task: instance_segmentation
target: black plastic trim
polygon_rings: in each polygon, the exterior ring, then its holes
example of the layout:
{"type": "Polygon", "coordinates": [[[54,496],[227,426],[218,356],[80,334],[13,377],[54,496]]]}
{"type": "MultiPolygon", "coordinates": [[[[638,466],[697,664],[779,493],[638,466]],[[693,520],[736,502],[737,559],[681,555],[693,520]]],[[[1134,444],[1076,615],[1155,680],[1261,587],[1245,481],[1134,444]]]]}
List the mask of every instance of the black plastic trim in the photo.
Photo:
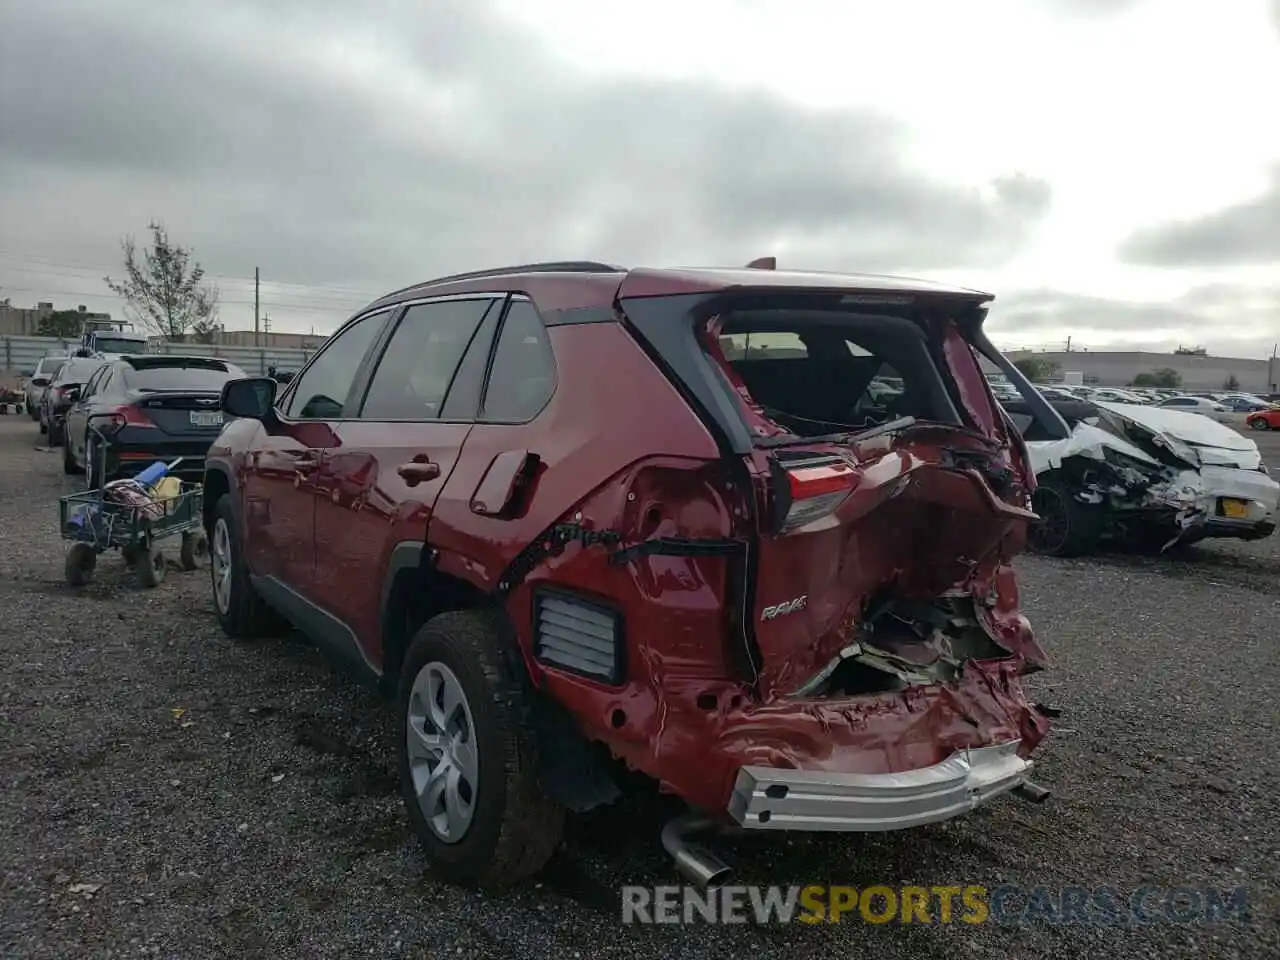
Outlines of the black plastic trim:
{"type": "Polygon", "coordinates": [[[624,683],[626,672],[626,650],[627,640],[624,616],[619,607],[565,588],[538,585],[534,587],[531,594],[532,626],[532,650],[535,661],[546,668],[575,675],[609,687],[621,687],[624,683]],[[564,663],[544,658],[541,654],[541,608],[544,599],[557,599],[606,616],[613,622],[612,650],[613,661],[609,675],[605,676],[564,663]]]}
{"type": "Polygon", "coordinates": [[[312,602],[274,576],[258,576],[250,574],[250,582],[268,604],[314,641],[325,648],[354,670],[361,679],[375,683],[381,679],[381,670],[370,661],[358,641],[356,634],[347,623],[312,602]]]}
{"type": "Polygon", "coordinates": [[[728,380],[706,353],[697,339],[693,313],[715,298],[716,294],[690,294],[681,296],[630,298],[619,301],[626,319],[652,357],[716,436],[724,452],[743,456],[752,453],[752,438],[740,411],[737,398],[728,380]]]}

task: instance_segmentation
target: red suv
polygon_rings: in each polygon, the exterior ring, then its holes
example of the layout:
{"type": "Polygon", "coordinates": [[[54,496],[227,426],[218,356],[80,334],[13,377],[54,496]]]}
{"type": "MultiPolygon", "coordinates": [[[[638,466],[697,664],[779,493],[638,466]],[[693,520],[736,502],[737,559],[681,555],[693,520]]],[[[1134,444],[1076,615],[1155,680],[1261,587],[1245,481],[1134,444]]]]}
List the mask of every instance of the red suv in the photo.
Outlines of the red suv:
{"type": "Polygon", "coordinates": [[[638,771],[700,812],[674,821],[662,836],[682,871],[706,884],[724,880],[728,867],[685,839],[696,828],[877,832],[948,819],[1006,791],[1040,801],[1028,758],[1047,732],[1046,711],[1027,700],[1020,678],[1046,661],[1022,613],[1011,560],[1025,545],[1034,482],[1018,432],[990,393],[981,362],[1001,370],[1058,436],[1068,428],[982,332],[990,295],[920,281],[774,270],[766,265],[724,270],[633,269],[577,262],[529,265],[446,277],[385,296],[345,324],[287,387],[265,377],[231,382],[222,391],[229,422],[208,454],[205,495],[217,616],[231,637],[259,636],[288,621],[398,695],[400,768],[409,816],[433,863],[452,879],[500,885],[537,872],[558,845],[564,813],[611,802],[638,771]]]}

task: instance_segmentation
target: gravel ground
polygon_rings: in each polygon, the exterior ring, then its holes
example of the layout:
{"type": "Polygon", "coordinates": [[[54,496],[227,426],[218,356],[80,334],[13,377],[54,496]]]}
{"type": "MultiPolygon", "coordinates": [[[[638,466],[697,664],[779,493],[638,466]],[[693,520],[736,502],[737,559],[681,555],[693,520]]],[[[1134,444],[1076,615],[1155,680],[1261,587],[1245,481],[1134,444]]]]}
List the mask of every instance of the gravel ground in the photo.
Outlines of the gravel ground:
{"type": "MultiPolygon", "coordinates": [[[[36,427],[25,419],[0,419],[0,609],[9,624],[0,643],[0,950],[5,957],[378,957],[591,958],[875,955],[879,957],[1242,957],[1280,956],[1276,865],[1280,850],[1275,682],[1280,681],[1280,537],[1254,545],[1212,544],[1176,560],[1113,556],[1087,562],[1021,561],[1025,606],[1055,657],[1054,669],[1034,679],[1038,698],[1064,711],[1041,759],[1039,779],[1056,793],[1043,807],[1006,798],[960,821],[910,832],[861,838],[727,841],[720,848],[746,883],[1023,884],[1029,886],[1249,885],[1253,921],[1140,927],[1003,926],[622,927],[618,886],[674,882],[657,840],[662,814],[647,800],[574,820],[564,848],[539,885],[498,899],[456,889],[431,880],[402,815],[393,775],[390,710],[298,638],[259,645],[233,645],[215,627],[206,576],[173,570],[159,590],[139,590],[115,556],[104,557],[96,583],[77,594],[64,585],[53,498],[66,487],[57,453],[36,450],[36,427]]],[[[1273,465],[1280,469],[1280,438],[1265,437],[1273,465]]]]}

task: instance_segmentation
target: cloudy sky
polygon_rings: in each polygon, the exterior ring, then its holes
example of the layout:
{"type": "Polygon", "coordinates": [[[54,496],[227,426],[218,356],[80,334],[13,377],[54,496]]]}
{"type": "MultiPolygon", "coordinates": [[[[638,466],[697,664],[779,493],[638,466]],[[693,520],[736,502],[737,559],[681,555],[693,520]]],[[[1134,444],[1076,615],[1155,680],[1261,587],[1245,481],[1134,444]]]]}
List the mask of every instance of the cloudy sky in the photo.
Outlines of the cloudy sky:
{"type": "Polygon", "coordinates": [[[1222,355],[1269,355],[1280,324],[1280,0],[895,0],[650,0],[646,4],[518,0],[219,0],[0,0],[0,296],[23,306],[40,299],[120,311],[100,279],[120,266],[119,239],[160,218],[218,280],[227,328],[252,327],[252,270],[262,268],[264,308],[276,329],[328,332],[357,307],[389,289],[451,271],[539,259],[589,258],[634,265],[738,265],[771,254],[784,266],[922,275],[989,289],[997,295],[990,328],[1005,347],[1072,342],[1089,347],[1199,343],[1222,355]]]}

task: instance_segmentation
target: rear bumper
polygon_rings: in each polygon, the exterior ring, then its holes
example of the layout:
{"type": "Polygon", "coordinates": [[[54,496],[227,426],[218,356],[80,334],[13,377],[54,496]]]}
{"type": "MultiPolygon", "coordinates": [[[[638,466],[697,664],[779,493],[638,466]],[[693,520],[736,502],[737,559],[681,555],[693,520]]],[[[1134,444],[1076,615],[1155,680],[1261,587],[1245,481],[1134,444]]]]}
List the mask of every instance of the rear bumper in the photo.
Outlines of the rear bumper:
{"type": "Polygon", "coordinates": [[[818,831],[879,832],[904,829],[954,818],[1026,782],[1033,762],[1019,755],[1020,740],[960,750],[935,765],[897,773],[862,774],[749,766],[740,769],[727,811],[736,824],[749,829],[818,831]]]}
{"type": "Polygon", "coordinates": [[[182,462],[171,473],[181,479],[200,480],[203,474],[205,461],[210,446],[210,442],[170,441],[155,441],[146,443],[113,443],[107,457],[107,470],[114,477],[132,477],[158,460],[170,462],[182,457],[182,462]]]}

